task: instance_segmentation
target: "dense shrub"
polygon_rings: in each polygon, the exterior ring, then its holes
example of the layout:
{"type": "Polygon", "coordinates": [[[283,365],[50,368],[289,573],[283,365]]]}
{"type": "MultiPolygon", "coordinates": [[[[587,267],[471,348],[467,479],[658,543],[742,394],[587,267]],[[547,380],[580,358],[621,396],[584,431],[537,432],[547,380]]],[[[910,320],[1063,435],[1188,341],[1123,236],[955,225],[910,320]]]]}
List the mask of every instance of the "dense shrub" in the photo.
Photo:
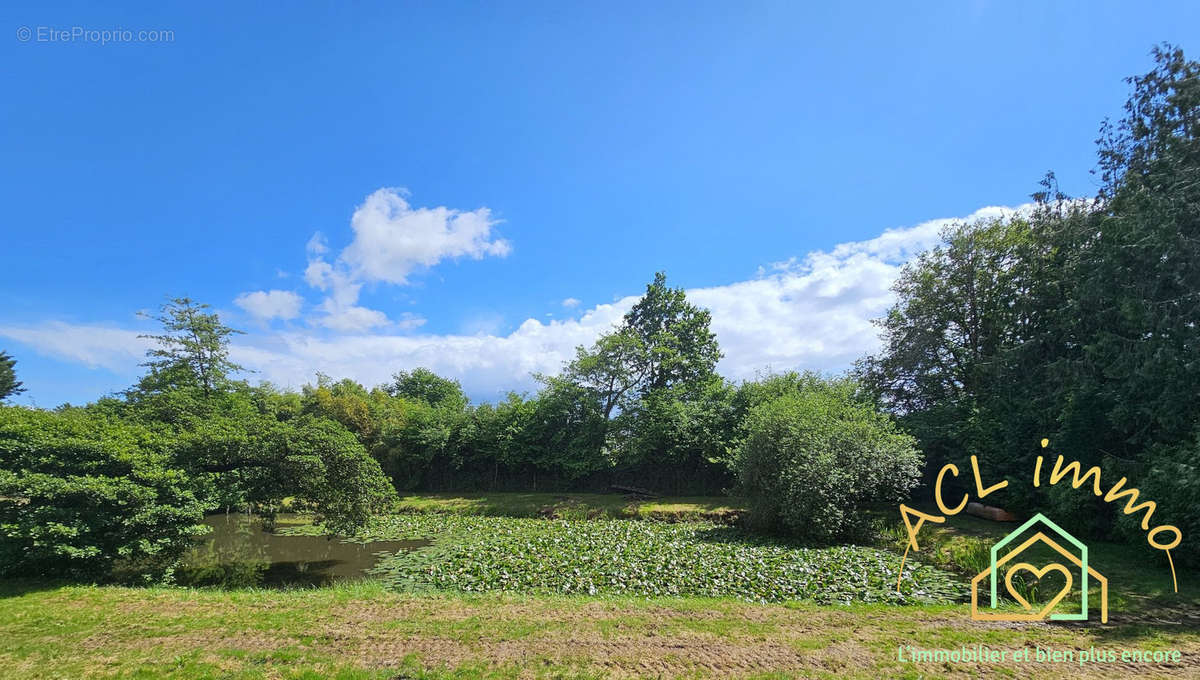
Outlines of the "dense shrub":
{"type": "Polygon", "coordinates": [[[307,476],[296,475],[293,487],[297,494],[308,501],[326,527],[335,532],[350,532],[364,526],[370,517],[387,509],[396,499],[395,491],[378,464],[365,450],[352,434],[335,422],[324,419],[304,419],[294,428],[285,428],[274,432],[273,444],[283,453],[286,464],[272,467],[283,470],[286,477],[288,469],[311,472],[307,476]]]}
{"type": "Polygon", "coordinates": [[[148,429],[75,410],[59,413],[0,406],[0,574],[31,576],[50,575],[95,578],[107,575],[118,560],[138,570],[154,571],[170,565],[202,529],[198,526],[204,510],[184,472],[173,465],[160,437],[148,429]]]}
{"type": "Polygon", "coordinates": [[[269,513],[286,497],[293,497],[315,511],[333,531],[347,531],[362,526],[373,513],[386,509],[395,499],[395,493],[379,466],[354,435],[339,423],[323,417],[301,416],[285,422],[263,415],[253,417],[227,418],[213,417],[178,435],[174,448],[177,459],[189,473],[210,507],[219,507],[227,496],[269,513]]]}
{"type": "MultiPolygon", "coordinates": [[[[1170,551],[1176,564],[1200,565],[1200,514],[1195,511],[1200,502],[1200,432],[1190,442],[1170,447],[1162,447],[1152,453],[1153,462],[1148,470],[1141,470],[1138,476],[1145,480],[1136,484],[1145,499],[1157,503],[1150,523],[1151,528],[1160,525],[1174,525],[1181,531],[1183,539],[1178,547],[1170,551]]],[[[1131,545],[1146,546],[1145,531],[1140,525],[1145,513],[1140,512],[1129,515],[1120,514],[1117,527],[1131,545]]],[[[1168,541],[1172,537],[1168,534],[1160,534],[1157,540],[1168,541]]],[[[1155,559],[1162,559],[1161,555],[1155,554],[1155,559]]]]}
{"type": "Polygon", "coordinates": [[[627,457],[638,462],[655,462],[674,467],[691,461],[718,462],[725,458],[735,429],[732,387],[723,381],[713,380],[694,394],[684,396],[671,389],[662,389],[648,395],[630,413],[627,457]]]}
{"type": "Polygon", "coordinates": [[[745,438],[735,453],[734,462],[740,493],[750,505],[750,521],[762,529],[777,531],[812,541],[824,542],[862,537],[869,529],[869,516],[862,511],[872,503],[899,501],[916,484],[922,459],[912,438],[898,431],[891,419],[855,397],[856,385],[850,381],[809,381],[794,391],[752,407],[745,422],[745,438]]]}
{"type": "Polygon", "coordinates": [[[594,400],[588,397],[586,390],[564,381],[550,381],[531,403],[532,407],[523,432],[517,439],[527,446],[528,463],[556,478],[568,482],[611,465],[604,452],[604,418],[594,400]]]}
{"type": "Polygon", "coordinates": [[[457,465],[457,447],[453,446],[464,435],[463,428],[468,421],[460,410],[433,406],[425,401],[395,396],[378,424],[377,435],[371,445],[372,454],[398,489],[409,490],[420,488],[429,470],[440,457],[443,464],[457,465]]]}

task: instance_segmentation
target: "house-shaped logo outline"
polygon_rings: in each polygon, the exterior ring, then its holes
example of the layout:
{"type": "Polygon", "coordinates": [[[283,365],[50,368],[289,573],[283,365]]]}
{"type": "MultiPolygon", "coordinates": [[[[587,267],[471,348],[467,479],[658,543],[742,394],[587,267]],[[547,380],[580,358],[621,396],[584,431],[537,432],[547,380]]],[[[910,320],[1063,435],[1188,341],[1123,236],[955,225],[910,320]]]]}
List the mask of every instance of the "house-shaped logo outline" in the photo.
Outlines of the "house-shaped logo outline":
{"type": "Polygon", "coordinates": [[[1021,553],[1035,542],[1041,541],[1065,557],[1080,570],[1081,605],[1078,613],[1053,613],[1047,617],[1052,620],[1087,620],[1088,586],[1089,575],[1101,584],[1101,622],[1107,622],[1107,604],[1108,584],[1107,579],[1088,564],[1088,550],[1086,546],[1039,512],[993,546],[990,552],[990,566],[971,580],[971,617],[976,620],[1034,621],[1045,619],[1046,615],[1069,590],[1070,577],[1065,568],[1055,562],[1068,576],[1068,586],[1040,612],[1028,614],[982,613],[978,611],[978,585],[984,578],[988,578],[990,585],[990,608],[995,609],[998,603],[998,568],[1021,553]],[[1000,550],[1015,540],[1028,529],[1039,523],[1043,524],[1079,551],[1079,557],[1067,550],[1043,532],[1039,531],[999,559],[1000,550]]]}

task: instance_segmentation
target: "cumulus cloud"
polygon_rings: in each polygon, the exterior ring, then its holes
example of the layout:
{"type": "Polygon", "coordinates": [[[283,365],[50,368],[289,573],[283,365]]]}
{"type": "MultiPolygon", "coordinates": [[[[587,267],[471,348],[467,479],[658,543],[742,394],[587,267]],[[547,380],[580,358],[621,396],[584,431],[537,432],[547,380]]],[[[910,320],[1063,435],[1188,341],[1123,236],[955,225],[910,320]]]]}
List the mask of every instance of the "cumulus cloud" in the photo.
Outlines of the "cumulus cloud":
{"type": "Polygon", "coordinates": [[[383,312],[357,305],[362,284],[352,279],[346,271],[336,268],[324,260],[317,259],[310,261],[305,271],[305,280],[311,286],[328,294],[318,308],[323,314],[314,319],[316,324],[341,332],[365,332],[377,327],[389,325],[389,320],[383,312]]]}
{"type": "Polygon", "coordinates": [[[491,399],[510,390],[529,390],[536,386],[531,373],[556,373],[573,355],[575,346],[592,342],[602,332],[614,327],[636,297],[615,304],[599,306],[586,312],[577,320],[544,322],[530,318],[508,335],[466,334],[365,334],[325,337],[299,332],[290,332],[247,338],[230,349],[234,361],[260,371],[260,377],[281,385],[299,386],[312,380],[316,371],[339,377],[350,377],[366,385],[382,384],[396,371],[421,366],[461,380],[468,391],[477,398],[491,399]]]}
{"type": "Polygon", "coordinates": [[[580,305],[581,301],[579,299],[572,297],[568,297],[561,302],[562,307],[570,309],[574,308],[580,305]]]}
{"type": "Polygon", "coordinates": [[[323,303],[320,307],[327,313],[320,321],[323,326],[337,331],[350,333],[365,332],[377,327],[388,325],[389,321],[386,315],[382,312],[364,307],[353,305],[342,307],[338,307],[332,303],[332,297],[323,303]]]}
{"type": "MultiPolygon", "coordinates": [[[[325,258],[330,248],[322,232],[315,232],[306,245],[309,260],[304,277],[308,285],[329,294],[317,308],[324,313],[315,320],[317,324],[341,332],[363,332],[393,324],[384,313],[357,305],[363,283],[378,282],[403,285],[414,271],[434,266],[443,260],[462,257],[481,259],[486,256],[505,256],[512,250],[509,242],[493,234],[496,223],[487,207],[465,212],[444,207],[414,208],[405,200],[402,189],[382,188],[369,195],[350,218],[354,238],[332,262],[325,258]]],[[[420,325],[408,317],[396,322],[397,327],[410,329],[420,325]]]]}
{"type": "MultiPolygon", "coordinates": [[[[398,334],[391,329],[416,329],[424,320],[410,316],[391,323],[381,313],[356,306],[360,283],[346,270],[319,259],[312,261],[304,277],[315,287],[326,292],[326,325],[342,334],[333,336],[292,330],[239,337],[231,349],[233,359],[277,384],[296,387],[310,381],[316,371],[373,385],[385,382],[394,371],[422,366],[459,379],[474,397],[491,399],[510,389],[523,390],[535,387],[530,373],[556,373],[573,355],[574,346],[590,344],[598,335],[614,327],[639,297],[633,294],[586,310],[575,320],[526,320],[510,333],[478,332],[467,334],[398,334]],[[369,332],[388,322],[388,332],[369,332]]],[[[749,280],[686,291],[690,300],[712,310],[713,328],[726,356],[718,366],[722,374],[733,379],[751,378],[763,370],[813,369],[837,372],[849,367],[855,359],[878,348],[878,337],[870,321],[884,313],[894,300],[890,288],[905,262],[937,242],[940,230],[958,219],[934,220],[906,228],[889,230],[870,240],[844,243],[764,267],[757,276],[749,280]]],[[[15,339],[44,354],[91,365],[131,366],[142,353],[122,336],[93,332],[88,328],[57,323],[31,328],[0,328],[0,336],[15,339]]],[[[969,220],[1029,210],[1029,206],[1013,208],[986,207],[963,219],[969,220]]]]}
{"type": "Polygon", "coordinates": [[[302,297],[294,292],[279,290],[246,292],[235,298],[234,303],[255,318],[264,322],[276,318],[284,320],[290,320],[298,317],[303,303],[302,297]]]}
{"type": "Polygon", "coordinates": [[[471,211],[454,210],[445,207],[427,208],[412,208],[402,195],[402,190],[385,188],[372,193],[354,213],[350,222],[355,237],[339,257],[358,278],[401,284],[407,283],[409,275],[418,268],[431,267],[445,259],[467,257],[478,260],[486,256],[504,257],[512,250],[509,242],[501,238],[495,238],[492,231],[497,222],[486,207],[471,211]]]}

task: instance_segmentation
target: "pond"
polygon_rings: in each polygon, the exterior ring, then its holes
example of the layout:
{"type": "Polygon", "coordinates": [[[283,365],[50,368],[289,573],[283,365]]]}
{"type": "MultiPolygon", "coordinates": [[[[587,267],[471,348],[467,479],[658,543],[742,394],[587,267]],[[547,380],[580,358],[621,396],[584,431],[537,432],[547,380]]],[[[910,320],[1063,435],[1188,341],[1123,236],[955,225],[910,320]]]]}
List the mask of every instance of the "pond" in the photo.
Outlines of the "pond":
{"type": "MultiPolygon", "coordinates": [[[[350,543],[336,537],[285,535],[268,530],[259,516],[239,513],[209,515],[204,521],[213,531],[198,539],[197,545],[185,555],[182,566],[176,572],[178,581],[183,585],[238,587],[324,586],[337,582],[361,579],[380,558],[380,554],[412,550],[429,545],[429,540],[378,541],[363,543],[350,543]]],[[[307,523],[306,519],[293,514],[281,514],[276,517],[275,530],[307,523]]]]}

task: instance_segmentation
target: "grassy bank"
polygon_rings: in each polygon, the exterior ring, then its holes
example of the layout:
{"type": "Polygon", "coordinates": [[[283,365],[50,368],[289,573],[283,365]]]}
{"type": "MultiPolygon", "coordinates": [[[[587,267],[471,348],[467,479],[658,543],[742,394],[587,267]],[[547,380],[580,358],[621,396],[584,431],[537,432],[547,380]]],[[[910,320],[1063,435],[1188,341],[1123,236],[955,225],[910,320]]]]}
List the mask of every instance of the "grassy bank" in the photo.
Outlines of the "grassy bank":
{"type": "MultiPolygon", "coordinates": [[[[1174,579],[1165,555],[1143,543],[1128,543],[1088,539],[1089,564],[1110,581],[1109,611],[1134,615],[1160,615],[1166,618],[1191,612],[1200,614],[1200,582],[1193,569],[1177,564],[1174,579]]],[[[960,514],[941,524],[926,523],[918,534],[920,549],[909,556],[936,567],[956,572],[967,579],[990,566],[990,547],[1018,526],[1019,522],[1003,523],[960,514]]],[[[895,552],[903,552],[908,537],[901,524],[896,521],[879,545],[895,552]]],[[[1044,546],[1035,546],[1024,554],[1029,560],[1039,565],[1062,560],[1044,546]]],[[[1063,600],[1061,609],[1078,608],[1078,594],[1074,592],[1063,600]]],[[[1088,597],[1094,608],[1100,597],[1099,588],[1094,583],[1088,597]]],[[[1035,587],[1033,594],[1044,601],[1047,596],[1045,587],[1040,594],[1035,587]]],[[[1059,584],[1051,582],[1048,586],[1052,592],[1059,584]]],[[[933,513],[937,510],[928,506],[925,511],[933,513]]]]}
{"type": "Polygon", "coordinates": [[[859,605],[828,607],[810,604],[756,605],[725,599],[432,594],[398,594],[375,584],[292,591],[198,591],[185,589],[97,587],[40,588],[9,583],[0,592],[0,678],[144,677],[149,678],[406,678],[449,679],[499,678],[758,677],[978,677],[981,673],[1001,677],[1185,677],[1200,670],[1200,633],[1196,628],[1151,621],[1109,626],[972,623],[962,606],[859,605]],[[1184,665],[1121,664],[1085,666],[1028,663],[980,667],[969,664],[915,663],[896,658],[900,645],[945,650],[978,643],[1009,650],[1036,646],[1055,649],[1178,649],[1184,652],[1184,665]]]}
{"type": "Polygon", "coordinates": [[[569,519],[622,518],[653,519],[667,521],[685,521],[706,520],[720,522],[732,521],[745,511],[738,499],[720,496],[680,497],[665,497],[653,499],[642,499],[619,494],[569,493],[432,493],[403,496],[396,508],[403,513],[434,513],[518,517],[543,517],[569,519]]]}

